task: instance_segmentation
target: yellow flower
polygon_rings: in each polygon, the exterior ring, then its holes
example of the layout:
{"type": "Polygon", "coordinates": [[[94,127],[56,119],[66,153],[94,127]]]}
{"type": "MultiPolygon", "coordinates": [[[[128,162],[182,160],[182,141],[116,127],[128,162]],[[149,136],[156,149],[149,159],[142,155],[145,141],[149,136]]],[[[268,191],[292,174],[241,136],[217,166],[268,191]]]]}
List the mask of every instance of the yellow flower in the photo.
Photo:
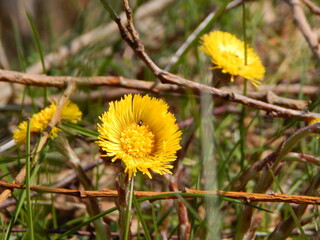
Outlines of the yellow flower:
{"type": "MultiPolygon", "coordinates": [[[[307,125],[311,125],[315,123],[320,122],[320,118],[315,118],[313,119],[307,123],[309,124],[307,125]]],[[[320,136],[316,137],[319,139],[320,139],[320,136]]],[[[313,134],[311,135],[315,135],[317,134],[313,134]]]]}
{"type": "Polygon", "coordinates": [[[202,46],[198,48],[211,57],[212,62],[214,65],[213,69],[221,69],[223,73],[227,73],[231,75],[231,80],[232,82],[235,76],[241,76],[251,81],[252,84],[256,87],[258,87],[265,73],[265,69],[261,62],[259,57],[251,47],[247,47],[247,64],[245,64],[245,57],[244,42],[243,42],[230,33],[218,31],[214,31],[201,37],[202,46]]]}
{"type": "Polygon", "coordinates": [[[316,123],[320,121],[320,118],[316,118],[312,119],[312,120],[308,122],[308,126],[309,125],[316,123]]]}
{"type": "MultiPolygon", "coordinates": [[[[51,105],[45,108],[38,113],[34,114],[30,120],[30,133],[34,133],[41,132],[47,128],[51,119],[52,119],[53,115],[56,111],[57,107],[53,101],[51,105]]],[[[61,120],[65,120],[70,122],[75,123],[80,120],[81,120],[82,114],[77,105],[68,101],[65,105],[62,110],[61,116],[61,120]]],[[[13,138],[17,144],[26,142],[27,124],[27,120],[19,124],[18,129],[13,132],[13,138]]],[[[56,127],[51,130],[51,136],[56,138],[57,132],[61,130],[56,127]]]]}
{"type": "Polygon", "coordinates": [[[147,95],[143,96],[129,94],[119,101],[111,102],[109,110],[100,116],[101,124],[98,124],[98,132],[100,133],[97,143],[106,152],[106,156],[112,156],[112,162],[120,158],[125,165],[125,170],[129,175],[130,179],[138,170],[152,178],[149,169],[159,174],[171,173],[169,169],[173,167],[170,163],[176,160],[176,153],[180,148],[181,132],[178,127],[174,115],[168,111],[168,106],[163,100],[152,98],[147,95]]]}

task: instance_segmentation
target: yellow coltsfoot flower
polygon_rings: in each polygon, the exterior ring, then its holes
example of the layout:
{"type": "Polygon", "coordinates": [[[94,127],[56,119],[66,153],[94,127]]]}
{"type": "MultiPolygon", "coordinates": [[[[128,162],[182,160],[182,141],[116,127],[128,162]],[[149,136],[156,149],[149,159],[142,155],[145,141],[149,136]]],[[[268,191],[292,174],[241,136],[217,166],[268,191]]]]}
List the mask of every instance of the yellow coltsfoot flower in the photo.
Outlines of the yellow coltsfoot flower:
{"type": "Polygon", "coordinates": [[[111,102],[108,111],[104,113],[100,117],[101,122],[98,126],[99,137],[97,143],[107,154],[103,156],[108,156],[113,157],[112,161],[119,159],[125,164],[125,172],[129,174],[129,178],[135,175],[138,170],[152,178],[149,169],[159,174],[169,173],[172,167],[171,162],[176,160],[176,153],[180,148],[181,132],[178,127],[174,115],[168,111],[168,106],[163,100],[149,97],[148,95],[143,96],[129,94],[119,101],[111,102]]]}
{"type": "Polygon", "coordinates": [[[213,31],[208,34],[203,35],[201,39],[202,44],[199,48],[203,52],[211,57],[211,60],[214,65],[213,69],[221,69],[222,73],[226,73],[231,75],[231,80],[232,82],[235,76],[241,76],[251,81],[252,84],[256,87],[258,87],[265,73],[265,69],[261,62],[259,57],[251,47],[247,47],[247,64],[245,64],[245,47],[244,43],[235,36],[229,33],[220,31],[213,31]]]}
{"type": "MultiPolygon", "coordinates": [[[[318,122],[320,122],[320,118],[316,118],[312,119],[312,120],[308,122],[308,125],[310,125],[314,124],[318,122]]],[[[320,139],[320,136],[316,137],[319,139],[320,139]]],[[[318,135],[316,134],[311,134],[314,135],[318,135]]]]}
{"type": "MultiPolygon", "coordinates": [[[[30,120],[30,134],[34,133],[41,132],[48,127],[49,123],[57,109],[56,103],[52,102],[51,105],[45,108],[38,113],[34,114],[30,120]]],[[[77,105],[68,101],[65,105],[62,110],[61,116],[61,120],[69,121],[70,122],[75,123],[81,120],[82,114],[77,105]]],[[[19,123],[18,129],[13,132],[13,138],[17,144],[23,143],[26,141],[27,125],[27,121],[19,123]]],[[[51,137],[57,137],[57,132],[61,130],[56,127],[51,130],[51,137]]]]}
{"type": "Polygon", "coordinates": [[[312,119],[312,120],[308,122],[308,125],[314,124],[315,123],[320,122],[320,118],[316,118],[312,119]]]}

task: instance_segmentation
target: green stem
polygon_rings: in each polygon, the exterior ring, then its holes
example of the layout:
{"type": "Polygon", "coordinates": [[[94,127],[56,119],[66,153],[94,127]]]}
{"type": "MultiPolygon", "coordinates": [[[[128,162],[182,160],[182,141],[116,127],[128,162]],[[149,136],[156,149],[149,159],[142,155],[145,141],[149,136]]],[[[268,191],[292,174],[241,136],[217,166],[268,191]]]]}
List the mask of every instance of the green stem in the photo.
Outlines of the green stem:
{"type": "Polygon", "coordinates": [[[116,202],[117,208],[118,206],[119,216],[119,226],[120,240],[126,240],[128,239],[128,235],[126,236],[127,227],[129,231],[130,229],[130,220],[129,223],[127,219],[128,217],[127,215],[128,213],[130,188],[129,190],[129,181],[128,174],[125,173],[123,168],[121,170],[118,176],[117,187],[118,194],[118,198],[116,202]]]}
{"type": "Polygon", "coordinates": [[[131,217],[132,200],[133,196],[133,191],[134,179],[132,176],[130,183],[130,188],[129,193],[126,193],[129,195],[129,199],[127,208],[126,217],[126,222],[125,229],[124,240],[125,240],[129,239],[130,231],[129,232],[131,223],[130,219],[131,217]]]}
{"type": "MultiPolygon", "coordinates": [[[[297,227],[300,231],[301,234],[304,239],[307,239],[304,231],[297,216],[294,211],[290,204],[286,203],[285,204],[289,211],[297,227]]],[[[273,179],[275,184],[281,193],[282,194],[284,194],[284,192],[281,187],[278,181],[277,180],[275,175],[272,169],[268,163],[267,165],[269,172],[273,179]]]]}
{"type": "Polygon", "coordinates": [[[245,55],[244,62],[246,66],[247,64],[247,42],[246,25],[246,16],[245,1],[244,1],[242,5],[243,15],[242,14],[243,20],[242,18],[243,22],[242,20],[243,31],[244,47],[244,57],[245,55]]]}
{"type": "MultiPolygon", "coordinates": [[[[241,117],[239,125],[240,133],[240,137],[241,141],[240,142],[241,162],[241,168],[242,170],[244,166],[245,156],[245,143],[246,131],[244,127],[244,121],[246,110],[245,112],[245,107],[246,106],[242,105],[241,117]]],[[[243,34],[244,46],[244,64],[247,65],[247,43],[246,24],[246,15],[245,2],[243,2],[242,7],[243,12],[242,19],[243,34]]],[[[247,79],[244,79],[244,83],[243,94],[245,97],[247,93],[247,79]]]]}
{"type": "Polygon", "coordinates": [[[34,230],[33,223],[32,210],[31,197],[30,188],[31,182],[30,184],[31,178],[31,159],[30,140],[30,121],[28,121],[27,124],[27,139],[26,150],[27,154],[26,163],[26,193],[27,207],[28,225],[30,237],[31,240],[35,239],[34,238],[34,230]]]}

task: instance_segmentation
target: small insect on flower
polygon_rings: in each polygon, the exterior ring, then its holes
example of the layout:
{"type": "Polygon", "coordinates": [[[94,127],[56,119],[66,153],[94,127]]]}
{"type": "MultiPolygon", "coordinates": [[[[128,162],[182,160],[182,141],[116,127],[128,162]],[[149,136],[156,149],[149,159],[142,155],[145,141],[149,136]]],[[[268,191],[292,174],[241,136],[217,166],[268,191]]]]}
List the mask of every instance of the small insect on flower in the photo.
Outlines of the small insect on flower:
{"type": "Polygon", "coordinates": [[[149,170],[152,170],[158,174],[171,173],[169,169],[173,168],[171,162],[176,160],[176,153],[180,148],[181,132],[178,127],[174,115],[168,111],[168,106],[163,100],[149,97],[148,95],[143,96],[129,94],[119,101],[111,102],[109,110],[100,116],[101,123],[98,124],[98,132],[100,133],[97,143],[106,153],[104,156],[113,157],[112,162],[121,159],[125,166],[125,172],[129,173],[129,178],[135,175],[138,170],[152,178],[151,174],[149,170]]]}
{"type": "Polygon", "coordinates": [[[235,76],[241,76],[247,79],[256,87],[258,87],[265,73],[265,69],[261,62],[260,57],[253,51],[255,50],[247,46],[246,57],[245,59],[245,43],[240,40],[235,36],[229,33],[220,31],[213,31],[208,34],[203,35],[201,39],[202,45],[198,48],[203,52],[211,57],[211,60],[214,65],[212,69],[221,69],[222,73],[226,73],[231,75],[231,80],[232,82],[235,76]]]}

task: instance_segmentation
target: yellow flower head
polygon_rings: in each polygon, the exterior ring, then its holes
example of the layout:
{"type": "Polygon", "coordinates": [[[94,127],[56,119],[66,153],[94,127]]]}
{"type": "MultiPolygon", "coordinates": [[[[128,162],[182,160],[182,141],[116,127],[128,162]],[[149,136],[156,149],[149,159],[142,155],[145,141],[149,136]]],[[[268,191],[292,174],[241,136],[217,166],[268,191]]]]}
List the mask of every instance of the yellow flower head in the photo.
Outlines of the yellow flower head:
{"type": "Polygon", "coordinates": [[[149,97],[148,95],[142,96],[129,94],[119,101],[111,102],[109,110],[100,116],[101,124],[98,124],[98,130],[100,134],[97,143],[106,152],[106,156],[112,156],[112,162],[120,158],[126,167],[125,171],[129,174],[130,179],[138,170],[152,178],[149,169],[159,174],[170,173],[170,170],[173,166],[169,164],[176,159],[176,153],[180,148],[181,132],[178,127],[174,115],[168,111],[168,106],[163,100],[149,97]]]}
{"type": "Polygon", "coordinates": [[[316,118],[312,119],[312,120],[308,122],[308,126],[309,125],[316,123],[320,121],[320,118],[316,118]]]}
{"type": "Polygon", "coordinates": [[[247,47],[247,64],[245,64],[245,46],[243,42],[233,35],[229,33],[225,32],[218,31],[214,31],[201,37],[202,46],[198,48],[211,57],[212,62],[215,66],[212,68],[217,69],[221,69],[223,73],[227,73],[231,75],[231,81],[233,81],[234,76],[241,76],[251,81],[251,82],[256,88],[260,84],[263,77],[265,73],[265,69],[261,62],[259,57],[251,47],[247,47]]]}
{"type": "MultiPolygon", "coordinates": [[[[47,128],[51,119],[52,119],[53,115],[56,111],[57,108],[56,103],[52,102],[51,105],[45,108],[38,113],[34,114],[30,120],[30,133],[34,133],[41,132],[47,128]]],[[[77,105],[68,101],[65,105],[62,110],[61,116],[61,120],[65,120],[70,122],[75,123],[80,120],[81,120],[82,114],[77,105]]],[[[26,142],[27,124],[27,120],[19,124],[18,129],[13,132],[13,138],[17,144],[26,142]]],[[[56,127],[52,129],[51,134],[52,137],[57,137],[57,132],[61,130],[56,127]]]]}
{"type": "MultiPolygon", "coordinates": [[[[315,118],[313,119],[307,123],[309,124],[307,125],[311,125],[315,123],[320,122],[320,118],[315,118]]],[[[319,139],[320,139],[320,136],[316,137],[319,139]]],[[[317,134],[313,134],[311,135],[315,135],[317,134]]]]}

